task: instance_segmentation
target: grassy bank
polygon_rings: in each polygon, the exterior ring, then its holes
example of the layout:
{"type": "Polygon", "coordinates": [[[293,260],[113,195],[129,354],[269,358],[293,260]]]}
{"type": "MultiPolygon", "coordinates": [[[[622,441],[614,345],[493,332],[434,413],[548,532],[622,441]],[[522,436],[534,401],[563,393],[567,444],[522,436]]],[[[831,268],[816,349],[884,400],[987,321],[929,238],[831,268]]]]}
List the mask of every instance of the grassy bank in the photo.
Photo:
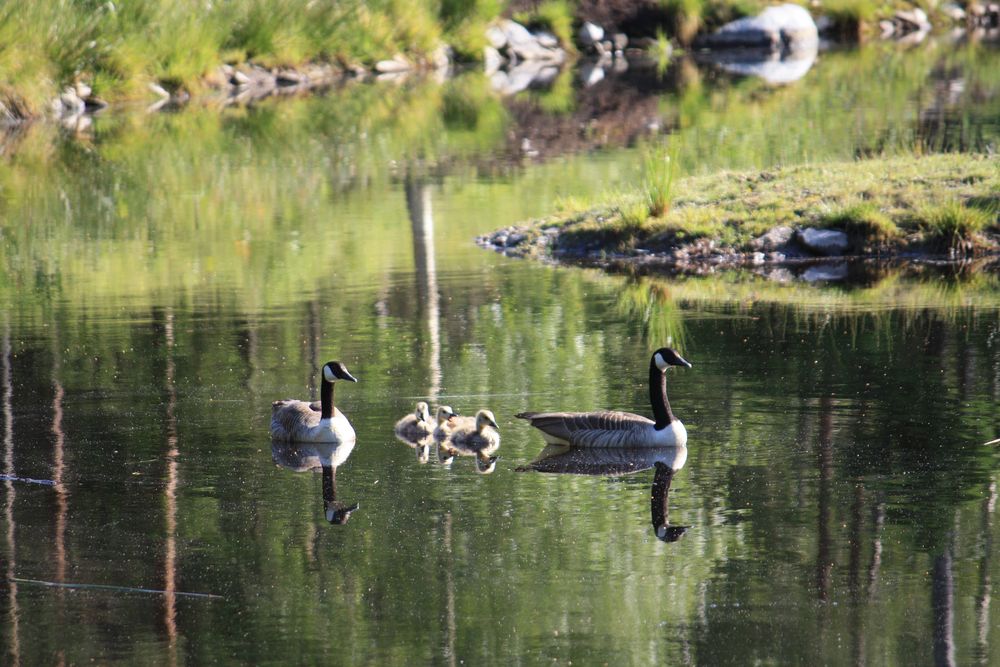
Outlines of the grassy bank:
{"type": "Polygon", "coordinates": [[[0,6],[0,99],[11,115],[29,116],[37,113],[67,85],[80,80],[92,86],[95,94],[110,100],[147,95],[146,86],[152,82],[196,92],[204,83],[206,75],[223,63],[255,62],[267,66],[295,65],[307,62],[328,62],[341,65],[366,64],[404,52],[416,60],[428,56],[445,41],[462,54],[479,53],[485,43],[485,24],[501,9],[496,0],[475,0],[468,2],[435,2],[431,0],[318,0],[229,0],[225,2],[133,0],[121,2],[38,0],[28,3],[6,0],[0,6]]]}
{"type": "Polygon", "coordinates": [[[597,257],[611,253],[633,255],[656,253],[669,257],[679,251],[712,255],[750,253],[763,249],[755,239],[777,227],[837,229],[848,234],[851,254],[910,252],[965,255],[997,249],[995,237],[1000,227],[1000,159],[994,156],[945,154],[886,158],[738,173],[726,172],[676,181],[667,156],[651,157],[642,182],[631,190],[602,195],[602,202],[562,201],[559,214],[493,235],[489,240],[513,254],[551,253],[556,256],[597,257]]]}

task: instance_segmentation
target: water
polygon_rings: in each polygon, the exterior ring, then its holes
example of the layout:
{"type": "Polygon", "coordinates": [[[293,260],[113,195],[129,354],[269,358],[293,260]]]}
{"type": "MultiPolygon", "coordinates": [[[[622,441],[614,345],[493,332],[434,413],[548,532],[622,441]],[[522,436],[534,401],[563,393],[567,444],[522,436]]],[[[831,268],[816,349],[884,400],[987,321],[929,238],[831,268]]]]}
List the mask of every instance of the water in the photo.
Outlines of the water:
{"type": "MultiPolygon", "coordinates": [[[[473,236],[550,210],[558,198],[583,197],[635,178],[636,151],[606,142],[602,150],[519,156],[525,109],[566,108],[550,91],[503,104],[472,76],[443,86],[359,87],[307,100],[277,100],[251,110],[189,109],[176,114],[110,116],[76,138],[42,125],[8,136],[2,183],[2,390],[3,416],[2,645],[5,664],[98,663],[399,664],[567,663],[996,663],[998,622],[992,611],[998,450],[981,444],[1000,435],[1000,292],[993,273],[878,274],[855,286],[778,285],[747,276],[666,280],[510,261],[474,247],[473,236]],[[668,521],[687,530],[675,543],[656,539],[656,470],[588,475],[521,471],[543,450],[542,438],[512,414],[527,409],[617,408],[645,413],[648,354],[670,340],[694,365],[669,375],[671,403],[690,433],[687,461],[670,479],[668,521]],[[337,402],[359,433],[357,444],[333,475],[296,471],[266,435],[272,399],[316,396],[319,365],[342,359],[361,382],[337,388],[337,402]],[[392,425],[422,398],[470,414],[483,405],[495,411],[504,436],[497,469],[484,476],[467,456],[444,467],[432,451],[426,464],[393,436],[392,425]],[[327,523],[325,501],[356,508],[343,526],[327,523]]],[[[682,141],[688,172],[848,157],[879,147],[953,148],[957,137],[982,149],[996,143],[997,56],[989,50],[929,49],[912,53],[825,54],[806,80],[783,90],[678,66],[652,100],[682,141]],[[936,81],[958,79],[968,90],[926,131],[936,81]],[[794,122],[828,131],[778,136],[794,122]],[[854,108],[848,119],[831,101],[854,108]]],[[[571,126],[564,112],[542,117],[571,126]]]]}

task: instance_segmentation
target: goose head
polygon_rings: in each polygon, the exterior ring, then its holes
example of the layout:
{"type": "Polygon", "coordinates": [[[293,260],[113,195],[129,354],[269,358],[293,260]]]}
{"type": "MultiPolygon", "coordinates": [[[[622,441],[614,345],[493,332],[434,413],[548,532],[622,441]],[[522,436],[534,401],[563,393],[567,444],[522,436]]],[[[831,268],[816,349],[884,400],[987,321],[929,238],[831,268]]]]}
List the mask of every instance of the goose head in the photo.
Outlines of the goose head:
{"type": "Polygon", "coordinates": [[[669,366],[681,366],[689,368],[693,365],[683,358],[673,349],[668,347],[664,347],[657,350],[653,355],[653,361],[658,369],[664,373],[669,366]]]}
{"type": "Polygon", "coordinates": [[[494,414],[489,410],[484,409],[478,411],[476,415],[476,430],[480,432],[485,428],[489,426],[499,432],[499,427],[496,422],[494,414]]]}
{"type": "Polygon", "coordinates": [[[446,405],[443,405],[438,407],[436,415],[438,425],[442,425],[456,415],[451,407],[446,405]]]}
{"type": "Polygon", "coordinates": [[[359,503],[348,505],[333,501],[324,503],[325,518],[328,522],[334,525],[342,525],[347,523],[352,513],[359,508],[359,503]]]}
{"type": "Polygon", "coordinates": [[[431,421],[428,403],[421,401],[416,404],[416,409],[414,414],[418,422],[424,422],[428,423],[431,421]]]}
{"type": "Polygon", "coordinates": [[[351,374],[343,363],[339,361],[330,361],[323,365],[322,371],[323,379],[327,382],[333,383],[339,380],[346,380],[352,382],[359,381],[351,374]]]}

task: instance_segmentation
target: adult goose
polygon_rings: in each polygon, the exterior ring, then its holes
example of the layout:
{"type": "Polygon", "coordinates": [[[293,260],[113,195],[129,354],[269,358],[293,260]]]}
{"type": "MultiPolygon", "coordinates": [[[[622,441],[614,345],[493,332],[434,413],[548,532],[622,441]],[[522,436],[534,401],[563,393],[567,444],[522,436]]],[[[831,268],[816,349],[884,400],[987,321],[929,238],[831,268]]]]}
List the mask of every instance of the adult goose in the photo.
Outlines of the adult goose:
{"type": "Polygon", "coordinates": [[[685,446],[687,438],[685,426],[673,415],[666,392],[666,369],[670,366],[692,366],[671,348],[661,348],[652,354],[649,366],[649,391],[651,406],[655,421],[639,415],[617,411],[575,412],[554,412],[548,413],[524,412],[514,416],[528,420],[531,425],[540,429],[547,443],[596,448],[621,448],[685,446]]]}
{"type": "Polygon", "coordinates": [[[395,427],[395,434],[399,437],[410,442],[416,442],[421,440],[426,437],[431,435],[434,429],[434,424],[430,416],[428,404],[423,401],[419,401],[416,405],[416,409],[414,413],[408,414],[396,422],[395,427]]]}
{"type": "Polygon", "coordinates": [[[357,382],[341,361],[329,361],[322,367],[321,401],[311,403],[293,399],[278,400],[272,403],[271,435],[273,439],[286,442],[335,443],[355,439],[355,432],[347,418],[334,404],[334,383],[340,380],[357,382]]]}

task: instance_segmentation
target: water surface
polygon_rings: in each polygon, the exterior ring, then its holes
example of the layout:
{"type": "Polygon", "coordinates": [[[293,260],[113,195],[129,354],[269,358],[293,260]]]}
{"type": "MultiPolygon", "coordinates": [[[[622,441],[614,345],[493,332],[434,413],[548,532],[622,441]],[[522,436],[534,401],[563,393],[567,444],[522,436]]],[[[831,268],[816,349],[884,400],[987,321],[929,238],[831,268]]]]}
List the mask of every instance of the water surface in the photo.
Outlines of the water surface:
{"type": "MultiPolygon", "coordinates": [[[[861,285],[779,285],[751,276],[675,279],[617,276],[510,260],[474,247],[473,236],[550,210],[560,197],[585,197],[636,178],[639,144],[663,138],[643,131],[530,155],[520,150],[537,114],[557,128],[624,83],[613,79],[566,98],[570,85],[502,101],[472,75],[446,84],[357,87],[311,99],[271,101],[255,108],[107,117],[79,137],[43,125],[10,136],[2,169],[0,372],[3,407],[3,645],[5,663],[483,664],[488,663],[996,663],[999,624],[992,614],[997,450],[981,444],[1000,435],[1000,291],[993,273],[879,273],[861,285]],[[646,367],[651,349],[674,343],[694,365],[669,375],[671,403],[690,431],[689,454],[669,485],[669,521],[688,530],[675,543],[657,540],[652,494],[657,471],[644,464],[631,474],[567,474],[521,471],[543,450],[542,438],[512,415],[525,410],[616,408],[647,413],[646,367]],[[267,431],[272,399],[316,397],[318,367],[333,357],[344,361],[360,383],[338,388],[337,400],[358,432],[357,444],[332,472],[302,471],[273,449],[267,431]],[[497,469],[484,476],[467,456],[441,466],[433,451],[425,464],[392,434],[392,425],[419,400],[495,411],[504,436],[497,469]],[[358,506],[343,525],[328,524],[324,505],[358,506]]],[[[780,89],[679,64],[643,99],[681,149],[687,172],[851,158],[874,151],[989,149],[997,140],[997,53],[979,48],[824,54],[802,82],[780,89]]]]}

